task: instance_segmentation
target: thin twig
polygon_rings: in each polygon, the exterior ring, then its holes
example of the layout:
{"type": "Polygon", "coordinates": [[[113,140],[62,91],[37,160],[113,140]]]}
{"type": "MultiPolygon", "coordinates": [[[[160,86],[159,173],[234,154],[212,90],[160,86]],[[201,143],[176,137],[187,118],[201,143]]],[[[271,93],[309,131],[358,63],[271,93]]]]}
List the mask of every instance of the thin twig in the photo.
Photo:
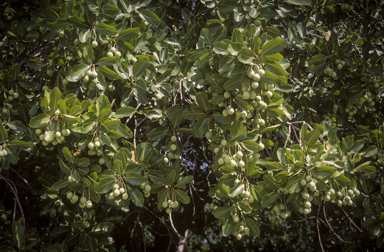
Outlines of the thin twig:
{"type": "Polygon", "coordinates": [[[289,130],[286,141],[285,140],[284,149],[287,145],[288,141],[290,137],[291,131],[291,125],[288,126],[289,130]]]}
{"type": "Polygon", "coordinates": [[[25,179],[18,173],[12,168],[9,168],[16,173],[28,186],[32,191],[33,189],[26,179],[25,179]]]}
{"type": "Polygon", "coordinates": [[[318,237],[322,252],[324,252],[324,250],[321,239],[319,227],[319,218],[320,206],[318,209],[317,215],[317,219],[316,223],[317,225],[318,237]]]}
{"type": "Polygon", "coordinates": [[[345,243],[352,243],[354,242],[349,242],[344,240],[339,236],[337,235],[329,223],[326,216],[325,209],[325,202],[324,200],[323,209],[324,217],[327,224],[331,230],[337,238],[345,243]]]}
{"type": "Polygon", "coordinates": [[[347,217],[350,221],[358,230],[358,232],[359,230],[362,234],[363,232],[352,220],[343,208],[341,206],[341,208],[347,217]]]}
{"type": "Polygon", "coordinates": [[[169,213],[169,217],[171,225],[171,226],[179,239],[183,238],[178,232],[174,226],[172,218],[172,213],[169,213]]]}

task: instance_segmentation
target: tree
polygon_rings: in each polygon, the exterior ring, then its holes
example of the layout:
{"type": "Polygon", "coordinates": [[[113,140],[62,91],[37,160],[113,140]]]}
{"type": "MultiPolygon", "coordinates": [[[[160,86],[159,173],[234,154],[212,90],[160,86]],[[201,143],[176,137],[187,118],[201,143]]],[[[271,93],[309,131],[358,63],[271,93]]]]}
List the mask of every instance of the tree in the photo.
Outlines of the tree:
{"type": "Polygon", "coordinates": [[[238,250],[246,246],[275,250],[372,250],[383,247],[384,229],[383,209],[384,181],[382,174],[383,162],[383,42],[382,1],[351,1],[347,2],[304,0],[269,1],[243,0],[198,1],[72,0],[9,1],[1,5],[2,51],[0,65],[2,108],[0,132],[1,224],[0,248],[5,251],[21,250],[128,251],[238,250]]]}

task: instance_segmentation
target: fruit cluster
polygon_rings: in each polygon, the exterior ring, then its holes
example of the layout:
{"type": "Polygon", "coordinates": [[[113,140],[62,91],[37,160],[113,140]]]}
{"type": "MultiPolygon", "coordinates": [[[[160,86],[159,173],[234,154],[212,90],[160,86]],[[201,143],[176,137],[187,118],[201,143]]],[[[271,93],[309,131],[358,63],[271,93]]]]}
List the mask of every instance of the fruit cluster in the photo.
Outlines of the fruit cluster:
{"type": "Polygon", "coordinates": [[[35,132],[37,136],[42,142],[43,145],[46,146],[50,143],[52,143],[52,145],[55,145],[63,143],[65,139],[65,137],[69,136],[71,133],[71,131],[64,126],[64,124],[61,130],[59,125],[57,125],[56,131],[45,130],[44,132],[40,129],[36,129],[35,132]]]}
{"type": "Polygon", "coordinates": [[[6,157],[8,153],[6,149],[5,148],[1,148],[0,146],[0,157],[6,157]]]}
{"type": "Polygon", "coordinates": [[[11,88],[8,92],[8,96],[7,98],[9,102],[14,101],[12,100],[17,99],[19,98],[19,94],[12,89],[11,88]]]}
{"type": "Polygon", "coordinates": [[[179,159],[180,157],[180,155],[176,154],[175,151],[177,151],[177,147],[176,143],[177,141],[177,137],[176,135],[172,135],[171,140],[171,142],[168,149],[169,151],[166,157],[164,157],[163,162],[164,164],[168,164],[169,160],[172,159],[179,159]]]}
{"type": "Polygon", "coordinates": [[[75,194],[72,192],[68,192],[66,195],[67,199],[69,199],[72,204],[75,204],[78,200],[80,208],[92,208],[93,204],[91,200],[86,200],[88,199],[84,196],[81,197],[79,202],[79,197],[75,194]]]}
{"type": "Polygon", "coordinates": [[[179,205],[178,201],[173,201],[170,199],[169,199],[162,202],[162,207],[166,209],[166,213],[168,213],[168,214],[172,212],[172,209],[174,209],[178,207],[179,205]]]}
{"type": "Polygon", "coordinates": [[[109,195],[109,199],[113,200],[115,199],[119,199],[120,197],[124,200],[126,200],[130,197],[129,196],[126,189],[124,188],[125,186],[124,182],[122,188],[121,185],[119,183],[115,183],[114,185],[113,183],[112,191],[109,195]]]}
{"type": "MultiPolygon", "coordinates": [[[[100,140],[100,137],[96,137],[88,143],[88,155],[91,156],[98,155],[96,156],[101,156],[103,153],[103,146],[105,145],[103,141],[100,140]]],[[[99,159],[99,164],[102,165],[104,164],[105,160],[103,159],[99,159]]]]}
{"type": "Polygon", "coordinates": [[[148,198],[150,196],[150,192],[152,188],[151,187],[149,183],[146,182],[140,185],[140,189],[144,190],[143,191],[144,197],[148,198]]]}
{"type": "Polygon", "coordinates": [[[239,223],[238,224],[233,232],[234,237],[235,236],[237,240],[241,240],[244,235],[249,235],[250,230],[249,229],[244,221],[239,222],[241,221],[240,220],[239,216],[235,213],[232,217],[233,222],[239,223]]]}

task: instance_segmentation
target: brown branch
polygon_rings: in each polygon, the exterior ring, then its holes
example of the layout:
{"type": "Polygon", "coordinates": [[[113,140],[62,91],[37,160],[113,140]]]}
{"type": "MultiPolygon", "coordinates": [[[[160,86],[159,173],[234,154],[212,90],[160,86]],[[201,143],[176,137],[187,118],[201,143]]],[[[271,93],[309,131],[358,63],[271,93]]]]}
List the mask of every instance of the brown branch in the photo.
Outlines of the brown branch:
{"type": "Polygon", "coordinates": [[[338,235],[336,233],[331,226],[328,221],[326,216],[325,209],[325,202],[324,200],[323,209],[324,217],[327,224],[336,237],[340,240],[345,243],[352,243],[354,242],[349,242],[344,240],[338,235]]]}
{"type": "Polygon", "coordinates": [[[321,239],[319,227],[319,218],[320,206],[318,209],[317,215],[317,219],[316,223],[317,225],[318,237],[322,252],[324,252],[324,250],[321,239]]]}

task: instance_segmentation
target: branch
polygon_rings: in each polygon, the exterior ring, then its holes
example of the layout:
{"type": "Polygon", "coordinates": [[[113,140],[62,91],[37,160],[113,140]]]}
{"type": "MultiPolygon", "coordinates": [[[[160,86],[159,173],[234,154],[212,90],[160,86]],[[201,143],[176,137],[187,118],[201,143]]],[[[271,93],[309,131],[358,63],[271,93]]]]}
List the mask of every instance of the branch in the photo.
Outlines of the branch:
{"type": "Polygon", "coordinates": [[[169,217],[171,225],[171,226],[179,239],[182,239],[183,238],[178,232],[174,226],[172,218],[172,213],[169,213],[169,217]]]}
{"type": "Polygon", "coordinates": [[[324,252],[324,250],[321,239],[320,235],[319,224],[319,218],[320,206],[318,209],[317,215],[317,219],[316,223],[317,225],[318,237],[322,252],[324,252]]]}
{"type": "Polygon", "coordinates": [[[325,211],[325,202],[324,200],[323,211],[325,219],[325,220],[327,224],[331,230],[339,240],[343,241],[345,243],[352,243],[354,242],[349,242],[344,240],[339,236],[338,236],[332,228],[327,219],[325,211]]]}
{"type": "Polygon", "coordinates": [[[363,232],[352,220],[342,207],[341,208],[347,217],[350,221],[358,230],[358,232],[359,230],[362,234],[363,232]]]}
{"type": "MultiPolygon", "coordinates": [[[[14,183],[10,180],[6,178],[1,174],[0,175],[7,184],[8,184],[12,191],[15,197],[15,201],[19,207],[21,214],[23,218],[23,224],[24,230],[26,230],[25,221],[25,219],[24,212],[19,199],[18,196],[17,189],[14,183]]],[[[17,211],[14,211],[13,218],[13,223],[15,220],[15,212],[17,211]]]]}

